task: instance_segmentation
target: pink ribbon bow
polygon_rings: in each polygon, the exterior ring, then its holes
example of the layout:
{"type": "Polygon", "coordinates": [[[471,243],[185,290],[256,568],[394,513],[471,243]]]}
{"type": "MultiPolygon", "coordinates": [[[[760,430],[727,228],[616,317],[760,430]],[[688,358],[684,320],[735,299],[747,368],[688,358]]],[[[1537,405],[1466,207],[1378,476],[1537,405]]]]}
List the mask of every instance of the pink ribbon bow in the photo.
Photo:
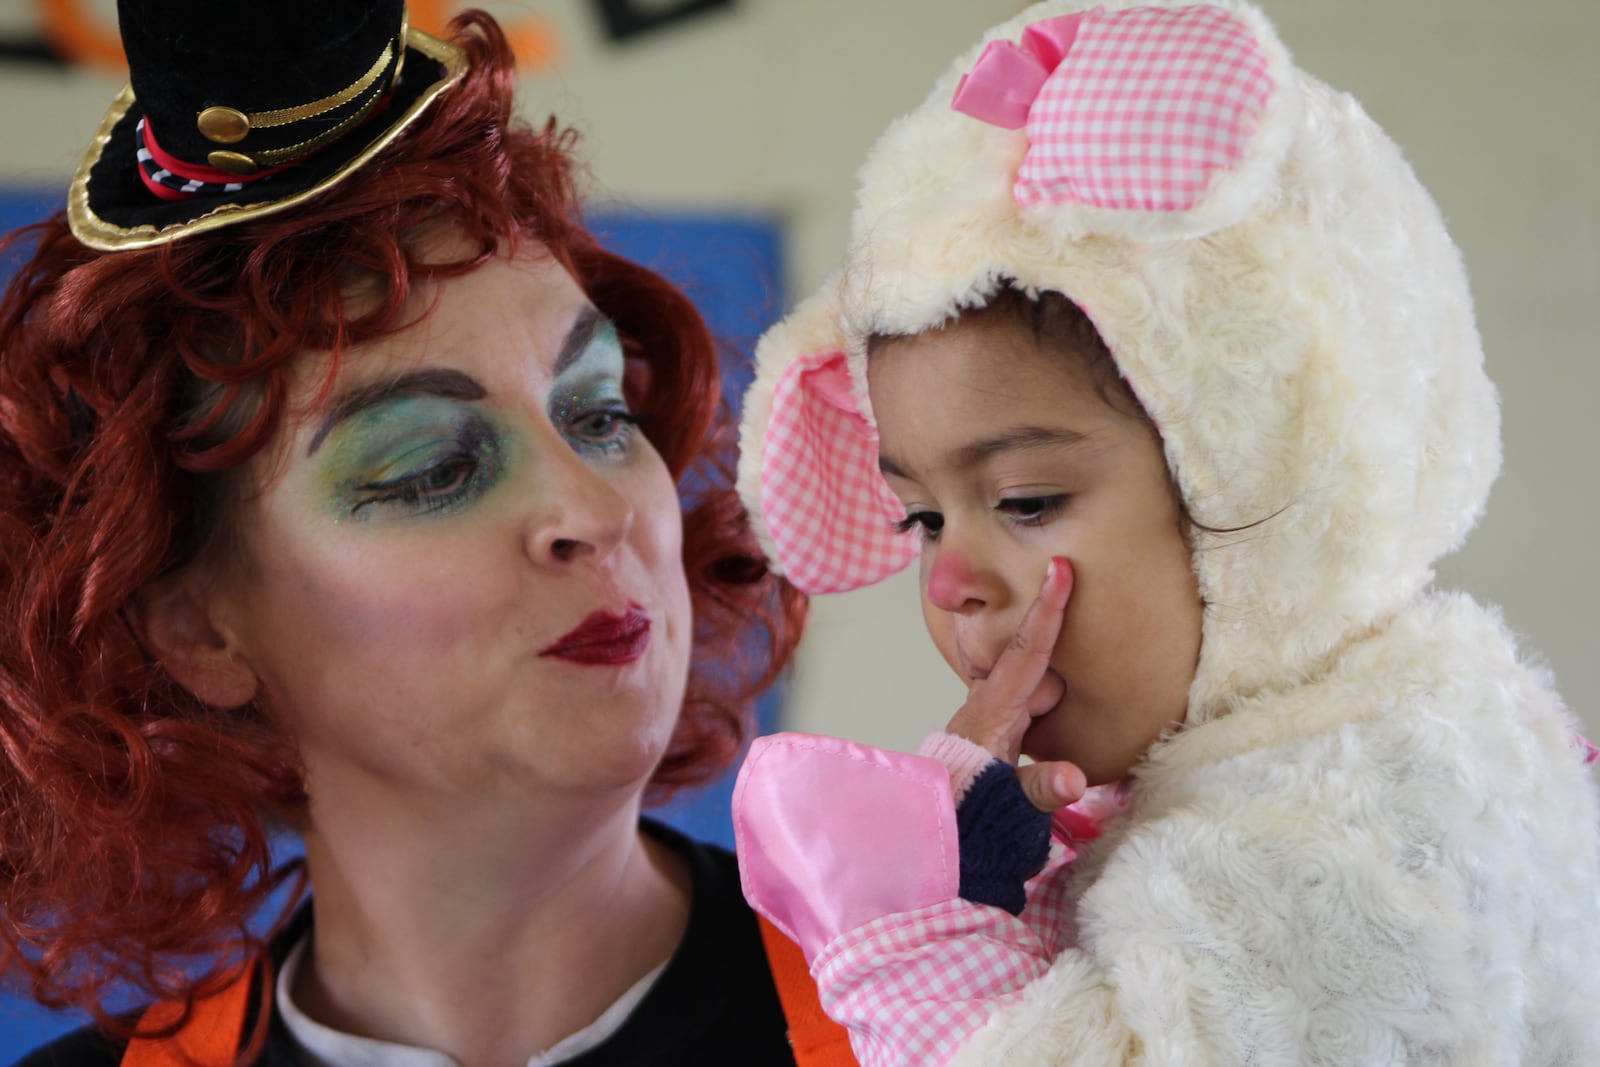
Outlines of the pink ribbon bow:
{"type": "Polygon", "coordinates": [[[1006,129],[1020,129],[1026,124],[1030,108],[1050,75],[1062,62],[1070,51],[1085,13],[1081,12],[1031,24],[1025,28],[1020,46],[1008,40],[994,40],[988,44],[970,72],[962,77],[952,100],[953,109],[1006,129]]]}

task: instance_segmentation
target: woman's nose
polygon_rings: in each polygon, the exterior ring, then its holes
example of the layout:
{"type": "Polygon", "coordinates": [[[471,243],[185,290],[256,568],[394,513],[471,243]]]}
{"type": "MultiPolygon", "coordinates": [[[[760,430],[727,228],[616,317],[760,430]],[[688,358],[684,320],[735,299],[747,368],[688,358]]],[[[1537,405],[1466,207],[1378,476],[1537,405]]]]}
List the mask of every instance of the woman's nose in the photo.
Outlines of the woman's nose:
{"type": "Polygon", "coordinates": [[[633,504],[619,488],[581,458],[571,453],[541,467],[536,513],[530,517],[526,540],[528,555],[534,563],[546,566],[565,566],[584,562],[597,563],[609,557],[627,536],[634,518],[633,504]]]}

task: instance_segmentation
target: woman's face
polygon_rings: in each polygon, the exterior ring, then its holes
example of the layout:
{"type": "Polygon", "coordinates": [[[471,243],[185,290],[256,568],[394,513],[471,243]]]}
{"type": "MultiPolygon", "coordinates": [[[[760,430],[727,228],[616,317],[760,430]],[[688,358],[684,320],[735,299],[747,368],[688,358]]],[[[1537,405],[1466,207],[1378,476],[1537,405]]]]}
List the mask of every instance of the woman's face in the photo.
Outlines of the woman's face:
{"type": "Polygon", "coordinates": [[[1035,720],[1024,737],[1023,752],[1037,759],[1065,759],[1079,764],[1092,785],[1124,776],[1165,728],[1183,720],[1200,644],[1202,606],[1159,441],[1147,423],[1106,403],[1087,369],[1068,354],[1042,347],[1030,327],[1000,315],[976,315],[930,333],[885,344],[870,357],[869,383],[885,474],[923,537],[921,585],[925,622],[944,659],[966,681],[987,676],[1038,593],[1052,555],[1069,558],[1076,578],[1050,665],[1066,684],[1061,702],[1035,720]]]}
{"type": "MultiPolygon", "coordinates": [[[[493,260],[468,275],[419,286],[411,300],[412,326],[348,352],[326,400],[286,427],[236,514],[239,543],[212,583],[217,623],[259,682],[259,695],[295,738],[306,765],[311,802],[350,781],[428,795],[638,789],[663,755],[678,716],[690,659],[691,609],[681,558],[681,514],[672,478],[659,455],[632,422],[623,398],[623,355],[614,330],[560,265],[537,252],[493,260]]],[[[325,381],[327,355],[310,352],[296,369],[292,410],[303,411],[325,381]]]]}

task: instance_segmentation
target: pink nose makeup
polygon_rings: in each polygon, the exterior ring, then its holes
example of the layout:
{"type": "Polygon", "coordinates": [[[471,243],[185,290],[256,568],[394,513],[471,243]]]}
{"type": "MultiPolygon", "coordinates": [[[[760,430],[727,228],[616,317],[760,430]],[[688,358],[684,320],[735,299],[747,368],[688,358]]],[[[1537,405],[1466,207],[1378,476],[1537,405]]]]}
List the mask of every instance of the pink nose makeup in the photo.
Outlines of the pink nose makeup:
{"type": "Polygon", "coordinates": [[[972,596],[975,588],[975,571],[962,553],[942,547],[934,561],[928,575],[928,597],[932,603],[944,610],[953,611],[960,609],[972,596]]]}

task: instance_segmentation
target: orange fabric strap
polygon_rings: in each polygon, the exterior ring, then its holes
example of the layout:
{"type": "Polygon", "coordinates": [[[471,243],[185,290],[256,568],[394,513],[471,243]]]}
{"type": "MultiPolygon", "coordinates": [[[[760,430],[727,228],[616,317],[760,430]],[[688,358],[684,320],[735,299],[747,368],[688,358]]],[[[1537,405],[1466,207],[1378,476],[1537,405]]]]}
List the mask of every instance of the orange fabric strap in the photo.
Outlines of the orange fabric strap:
{"type": "MultiPolygon", "coordinates": [[[[121,1067],[229,1067],[238,1056],[255,968],[246,966],[228,986],[196,1003],[190,1019],[169,1038],[136,1038],[128,1043],[121,1067]]],[[[789,1030],[789,1037],[798,1067],[859,1067],[849,1045],[847,1031],[823,1012],[810,971],[797,945],[764,918],[757,919],[789,1030]]],[[[183,1006],[176,1002],[161,1002],[146,1010],[138,1029],[148,1031],[170,1025],[181,1017],[183,1006]]]]}
{"type": "MultiPolygon", "coordinates": [[[[196,1002],[188,1021],[169,1037],[134,1038],[129,1042],[122,1060],[122,1067],[231,1067],[238,1057],[256,966],[242,966],[237,976],[223,989],[196,1002]]],[[[183,1016],[183,1003],[166,1000],[153,1005],[144,1012],[138,1027],[139,1032],[158,1030],[178,1022],[183,1016]]]]}
{"type": "Polygon", "coordinates": [[[859,1067],[849,1044],[847,1030],[824,1013],[813,978],[798,946],[765,918],[757,916],[773,977],[788,1024],[791,1047],[799,1067],[859,1067]]]}

